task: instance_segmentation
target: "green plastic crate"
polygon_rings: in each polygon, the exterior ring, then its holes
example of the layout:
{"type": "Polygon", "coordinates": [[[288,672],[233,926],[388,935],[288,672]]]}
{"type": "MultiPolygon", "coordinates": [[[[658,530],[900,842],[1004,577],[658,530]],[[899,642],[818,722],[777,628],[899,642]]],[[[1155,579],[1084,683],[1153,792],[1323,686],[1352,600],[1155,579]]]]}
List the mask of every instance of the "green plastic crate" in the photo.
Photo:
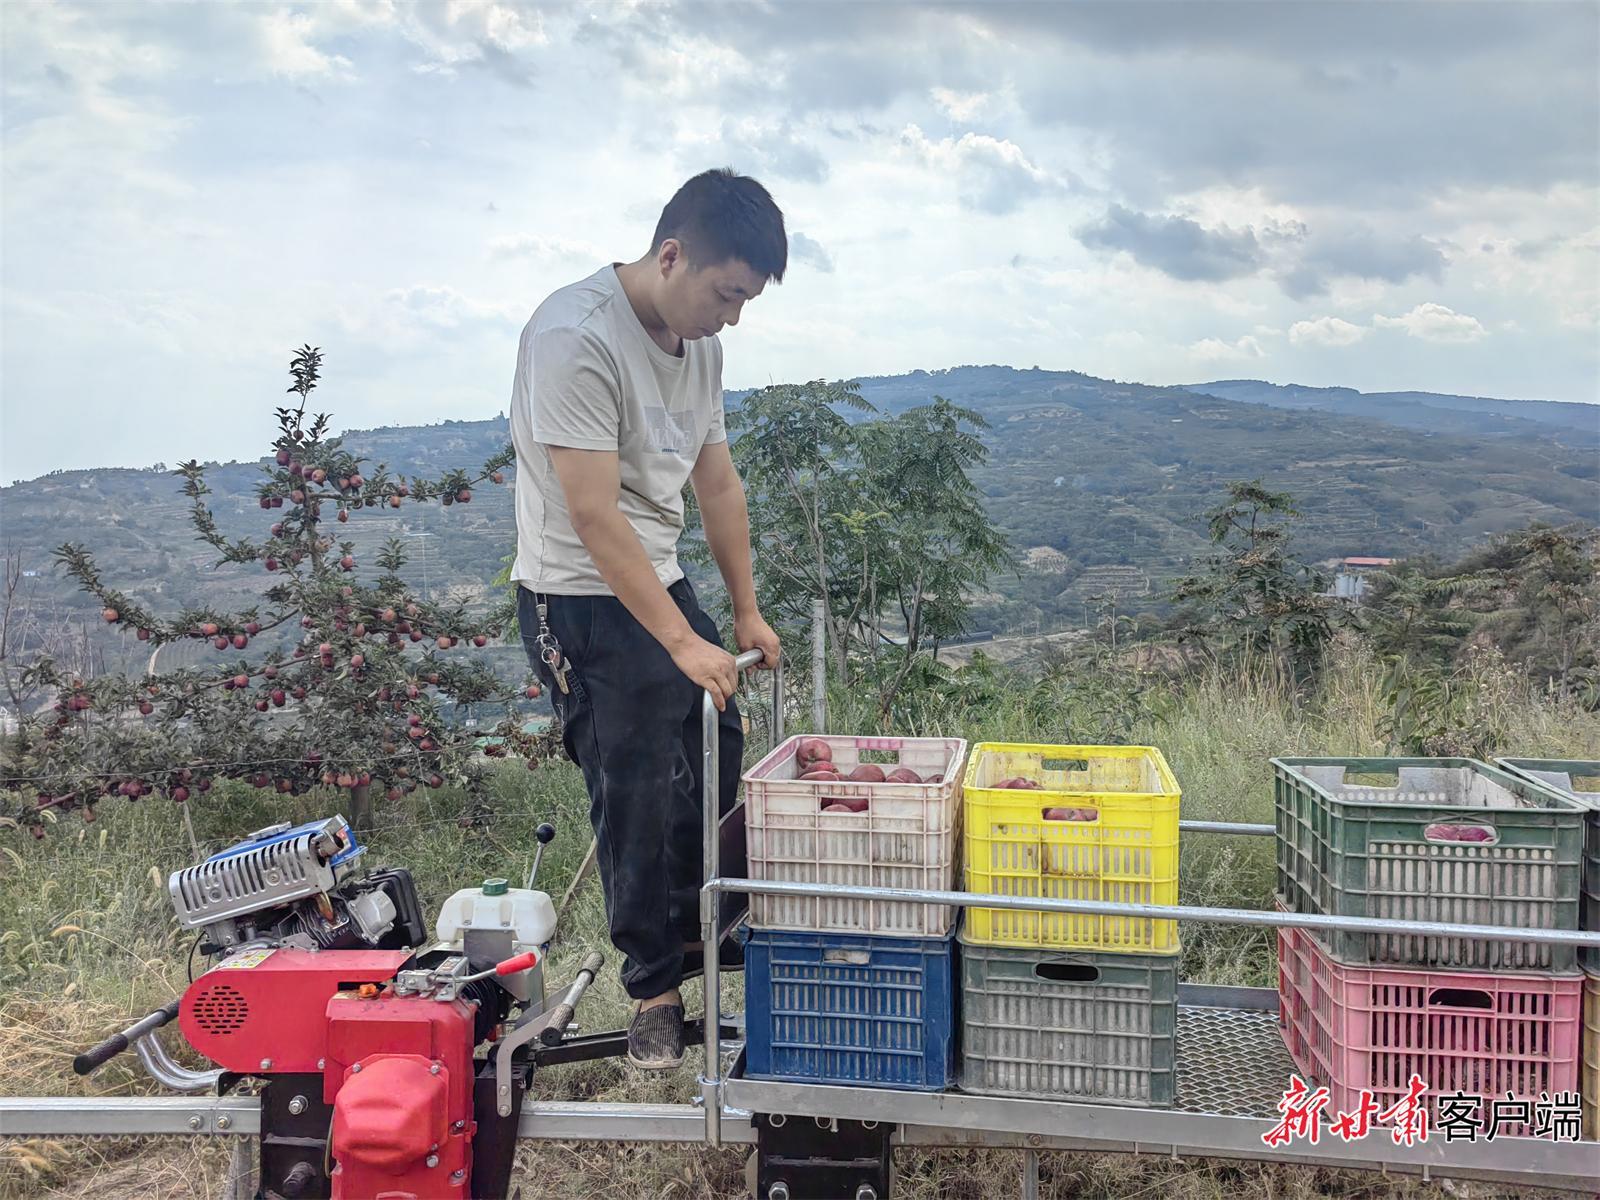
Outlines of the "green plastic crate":
{"type": "MultiPolygon", "coordinates": [[[[1600,760],[1569,760],[1502,758],[1495,762],[1513,773],[1539,782],[1587,808],[1580,927],[1589,931],[1600,932],[1600,760]]],[[[1591,974],[1600,975],[1600,950],[1586,948],[1580,951],[1580,961],[1591,974]]]]}
{"type": "MultiPolygon", "coordinates": [[[[1472,759],[1273,758],[1279,892],[1298,912],[1398,920],[1454,922],[1532,929],[1578,929],[1585,818],[1583,806],[1540,783],[1472,759]]],[[[1498,971],[1567,971],[1576,964],[1576,947],[1418,935],[1336,932],[1324,939],[1335,957],[1348,963],[1498,971]]]]}
{"type": "Polygon", "coordinates": [[[969,943],[961,937],[961,1089],[976,1094],[1057,1099],[1079,1099],[1141,1107],[1171,1107],[1175,1093],[1178,956],[998,947],[969,943]]]}

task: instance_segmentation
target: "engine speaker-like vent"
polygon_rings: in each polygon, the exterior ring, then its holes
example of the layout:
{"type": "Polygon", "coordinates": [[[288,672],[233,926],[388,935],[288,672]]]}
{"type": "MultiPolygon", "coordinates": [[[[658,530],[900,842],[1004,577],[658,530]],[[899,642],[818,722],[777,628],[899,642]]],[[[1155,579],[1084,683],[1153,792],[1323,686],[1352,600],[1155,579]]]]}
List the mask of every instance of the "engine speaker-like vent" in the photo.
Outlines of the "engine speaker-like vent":
{"type": "Polygon", "coordinates": [[[249,1016],[249,1006],[244,996],[229,984],[219,984],[195,999],[193,1011],[195,1023],[201,1029],[214,1035],[226,1035],[237,1031],[244,1025],[249,1016]]]}

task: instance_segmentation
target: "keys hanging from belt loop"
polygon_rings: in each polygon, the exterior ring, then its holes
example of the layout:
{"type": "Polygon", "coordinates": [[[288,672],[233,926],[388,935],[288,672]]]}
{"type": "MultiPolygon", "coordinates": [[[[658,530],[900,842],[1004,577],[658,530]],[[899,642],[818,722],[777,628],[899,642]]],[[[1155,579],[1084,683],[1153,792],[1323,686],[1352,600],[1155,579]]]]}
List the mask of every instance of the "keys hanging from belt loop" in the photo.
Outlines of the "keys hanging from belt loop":
{"type": "Polygon", "coordinates": [[[534,642],[539,647],[540,658],[550,669],[563,695],[570,694],[570,686],[567,679],[570,664],[565,658],[547,623],[547,602],[540,597],[535,604],[539,620],[539,629],[534,642]]]}

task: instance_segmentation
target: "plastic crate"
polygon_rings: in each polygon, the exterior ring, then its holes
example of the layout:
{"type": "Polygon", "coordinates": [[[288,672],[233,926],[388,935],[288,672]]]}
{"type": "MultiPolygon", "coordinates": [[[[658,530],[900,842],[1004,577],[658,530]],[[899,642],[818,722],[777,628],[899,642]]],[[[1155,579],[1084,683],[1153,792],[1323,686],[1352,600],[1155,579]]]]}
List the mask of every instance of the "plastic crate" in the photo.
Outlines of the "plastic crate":
{"type": "MultiPolygon", "coordinates": [[[[966,755],[966,741],[952,738],[855,737],[823,735],[840,767],[853,768],[870,752],[895,755],[898,762],[924,776],[943,774],[938,784],[808,782],[797,779],[795,755],[801,736],[789,738],[744,774],[748,876],[752,879],[864,886],[954,890],[960,771],[966,755]],[[828,799],[867,799],[864,813],[823,812],[828,799]]],[[[952,930],[956,916],[953,906],[853,899],[751,895],[751,927],[811,932],[842,932],[939,938],[952,930]]]]}
{"type": "MultiPolygon", "coordinates": [[[[1587,808],[1582,887],[1582,908],[1579,927],[1591,931],[1600,931],[1600,760],[1547,760],[1502,758],[1495,761],[1512,773],[1541,783],[1587,808]]],[[[1600,950],[1585,948],[1579,951],[1579,960],[1591,973],[1600,973],[1600,950]]]]}
{"type": "MultiPolygon", "coordinates": [[[[1371,1091],[1383,1111],[1405,1095],[1413,1072],[1428,1085],[1424,1099],[1431,1125],[1437,1125],[1439,1096],[1458,1092],[1485,1097],[1483,1123],[1488,1126],[1488,1100],[1529,1100],[1577,1090],[1584,975],[1494,974],[1348,966],[1337,962],[1305,929],[1278,929],[1280,1023],[1288,1051],[1307,1080],[1330,1088],[1329,1113],[1354,1110],[1362,1090],[1371,1091]]],[[[1531,1137],[1531,1128],[1501,1125],[1500,1132],[1531,1137]]]]}
{"type": "Polygon", "coordinates": [[[1086,1099],[1142,1107],[1170,1107],[1175,1097],[1177,956],[1089,952],[1062,953],[981,946],[961,938],[962,1020],[960,1084],[962,1090],[985,1095],[1086,1099]]]}
{"type": "Polygon", "coordinates": [[[938,1091],[952,1082],[955,1045],[955,997],[954,938],[912,939],[835,934],[811,934],[751,929],[745,946],[746,1074],[749,1078],[938,1091]]]}
{"type": "MultiPolygon", "coordinates": [[[[1273,758],[1279,890],[1295,911],[1402,920],[1454,922],[1534,929],[1577,929],[1585,815],[1580,806],[1541,784],[1471,759],[1273,758]],[[1481,841],[1456,840],[1471,830],[1481,841]],[[1383,776],[1384,783],[1349,778],[1383,776]]],[[[1326,935],[1333,954],[1347,962],[1457,969],[1559,971],[1573,967],[1576,947],[1415,935],[1342,933],[1326,935]]]]}
{"type": "MultiPolygon", "coordinates": [[[[972,893],[1169,905],[1177,903],[1180,789],[1158,748],[1138,746],[1065,746],[980,743],[972,749],[964,781],[965,889],[972,893]],[[1053,807],[1094,813],[1093,820],[1046,820],[1043,813],[1053,807]],[[1019,775],[1039,780],[1042,790],[1001,789],[992,785],[1019,775]]],[[[1175,954],[1181,949],[1175,921],[1119,916],[1061,914],[969,907],[963,929],[968,942],[981,945],[1175,954]]]]}
{"type": "Polygon", "coordinates": [[[1600,978],[1586,974],[1584,984],[1581,1085],[1583,1113],[1583,1135],[1587,1140],[1600,1142],[1600,978]]]}

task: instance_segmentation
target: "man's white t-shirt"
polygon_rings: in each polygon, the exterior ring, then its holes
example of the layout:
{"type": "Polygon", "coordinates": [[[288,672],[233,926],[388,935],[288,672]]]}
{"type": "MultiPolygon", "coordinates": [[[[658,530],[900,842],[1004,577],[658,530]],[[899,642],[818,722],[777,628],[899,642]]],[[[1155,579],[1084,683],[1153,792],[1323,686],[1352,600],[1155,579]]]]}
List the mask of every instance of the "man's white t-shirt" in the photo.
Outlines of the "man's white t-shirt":
{"type": "Polygon", "coordinates": [[[617,451],[620,469],[619,509],[630,522],[664,586],[683,578],[675,549],[685,521],[682,492],[703,445],[725,440],[721,379],[722,349],[716,336],[684,341],[681,358],[668,353],[650,337],[636,315],[611,263],[584,280],[556,291],[538,307],[521,334],[511,405],[511,429],[517,464],[515,487],[517,551],[511,578],[530,590],[557,595],[612,594],[572,526],[563,492],[546,446],[617,451]]]}

